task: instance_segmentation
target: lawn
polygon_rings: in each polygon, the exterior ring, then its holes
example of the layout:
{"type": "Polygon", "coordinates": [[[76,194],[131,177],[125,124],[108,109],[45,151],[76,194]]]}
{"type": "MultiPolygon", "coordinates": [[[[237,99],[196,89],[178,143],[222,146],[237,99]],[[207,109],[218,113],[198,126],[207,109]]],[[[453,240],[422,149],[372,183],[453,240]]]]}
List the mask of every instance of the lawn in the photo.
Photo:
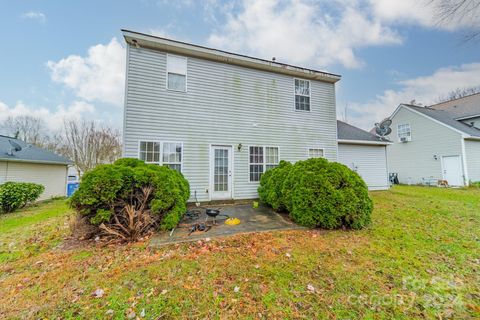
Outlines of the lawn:
{"type": "Polygon", "coordinates": [[[129,246],[98,247],[91,245],[65,248],[62,244],[70,232],[71,213],[62,199],[31,207],[21,212],[0,216],[0,318],[47,318],[80,319],[109,318],[118,319],[141,317],[148,319],[166,318],[269,319],[325,318],[330,319],[392,319],[433,318],[475,319],[480,317],[480,189],[449,189],[399,186],[390,191],[371,193],[375,206],[372,226],[362,231],[296,231],[241,235],[221,240],[171,246],[154,250],[148,248],[148,241],[129,246]]]}

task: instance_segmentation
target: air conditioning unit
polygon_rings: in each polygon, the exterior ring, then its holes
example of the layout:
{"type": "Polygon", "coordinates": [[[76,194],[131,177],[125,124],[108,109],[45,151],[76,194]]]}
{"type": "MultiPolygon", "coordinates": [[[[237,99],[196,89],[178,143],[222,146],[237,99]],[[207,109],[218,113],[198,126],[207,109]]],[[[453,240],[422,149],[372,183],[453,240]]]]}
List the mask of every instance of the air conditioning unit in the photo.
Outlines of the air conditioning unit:
{"type": "Polygon", "coordinates": [[[401,137],[400,140],[400,142],[405,143],[409,141],[407,137],[401,137]]]}

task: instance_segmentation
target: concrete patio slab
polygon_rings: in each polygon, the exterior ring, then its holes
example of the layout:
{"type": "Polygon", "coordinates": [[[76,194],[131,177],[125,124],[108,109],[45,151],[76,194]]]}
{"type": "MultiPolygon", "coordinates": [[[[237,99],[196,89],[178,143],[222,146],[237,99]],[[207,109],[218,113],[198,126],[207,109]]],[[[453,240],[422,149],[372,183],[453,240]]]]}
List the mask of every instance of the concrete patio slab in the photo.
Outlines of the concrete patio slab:
{"type": "Polygon", "coordinates": [[[207,206],[210,208],[220,209],[220,214],[217,218],[217,225],[213,225],[212,218],[208,218],[207,225],[212,227],[207,231],[195,231],[189,235],[192,224],[205,222],[206,217],[205,208],[198,208],[202,212],[197,219],[189,219],[186,215],[180,223],[178,228],[176,228],[170,236],[170,232],[161,232],[152,237],[150,244],[151,247],[158,247],[170,244],[180,243],[200,240],[208,238],[212,239],[244,233],[265,232],[270,231],[304,229],[304,228],[288,221],[268,207],[260,205],[258,208],[253,208],[252,204],[243,204],[239,205],[217,205],[207,206]],[[237,225],[226,225],[225,222],[226,217],[221,215],[225,215],[240,219],[241,223],[237,225]]]}

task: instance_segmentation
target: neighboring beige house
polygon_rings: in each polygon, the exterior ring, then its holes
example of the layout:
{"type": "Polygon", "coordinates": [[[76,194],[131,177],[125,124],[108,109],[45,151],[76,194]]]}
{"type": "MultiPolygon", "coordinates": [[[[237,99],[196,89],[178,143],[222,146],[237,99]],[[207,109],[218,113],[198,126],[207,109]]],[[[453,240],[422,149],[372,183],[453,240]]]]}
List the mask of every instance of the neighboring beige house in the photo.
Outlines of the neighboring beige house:
{"type": "Polygon", "coordinates": [[[399,183],[412,184],[437,184],[438,180],[447,180],[450,186],[463,186],[473,182],[480,181],[480,94],[475,94],[463,98],[457,99],[426,107],[405,104],[401,104],[390,117],[392,121],[392,132],[388,138],[395,143],[387,148],[390,172],[398,173],[399,183]]]}
{"type": "Polygon", "coordinates": [[[67,171],[68,165],[73,164],[69,160],[52,152],[28,144],[20,140],[10,137],[0,135],[0,184],[9,181],[38,183],[44,186],[45,190],[40,197],[40,201],[46,199],[53,197],[66,195],[67,171]]]}

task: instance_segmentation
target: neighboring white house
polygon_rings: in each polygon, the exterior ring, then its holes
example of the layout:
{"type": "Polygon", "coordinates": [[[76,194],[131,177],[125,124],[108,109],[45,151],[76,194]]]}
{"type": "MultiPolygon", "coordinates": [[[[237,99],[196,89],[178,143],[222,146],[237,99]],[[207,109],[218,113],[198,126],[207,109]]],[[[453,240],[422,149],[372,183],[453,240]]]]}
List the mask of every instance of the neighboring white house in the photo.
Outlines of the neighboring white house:
{"type": "Polygon", "coordinates": [[[25,182],[31,182],[43,185],[45,189],[39,199],[42,200],[53,197],[66,195],[67,167],[71,162],[67,159],[49,151],[30,145],[20,140],[10,137],[0,135],[0,184],[8,181],[25,182]],[[19,146],[21,150],[16,151],[14,146],[19,146]]]}
{"type": "Polygon", "coordinates": [[[451,186],[462,186],[474,181],[480,181],[480,130],[477,126],[480,115],[480,94],[465,97],[426,107],[405,104],[401,104],[390,117],[392,121],[392,132],[389,138],[394,144],[388,147],[388,160],[390,172],[398,173],[399,182],[409,184],[434,184],[439,180],[447,180],[451,186]]]}
{"type": "Polygon", "coordinates": [[[258,197],[257,191],[261,174],[284,160],[293,162],[311,157],[322,157],[337,162],[337,130],[335,96],[335,83],[341,79],[338,75],[245,56],[130,31],[122,30],[127,46],[127,62],[124,129],[124,157],[137,157],[151,163],[168,166],[182,172],[190,184],[192,199],[196,196],[199,201],[223,199],[249,199],[258,197]]]}
{"type": "Polygon", "coordinates": [[[387,155],[387,147],[392,142],[383,140],[371,133],[363,130],[341,121],[337,121],[338,139],[338,162],[343,163],[351,169],[355,171],[363,178],[370,190],[384,190],[388,189],[390,185],[388,176],[387,155]]]}

